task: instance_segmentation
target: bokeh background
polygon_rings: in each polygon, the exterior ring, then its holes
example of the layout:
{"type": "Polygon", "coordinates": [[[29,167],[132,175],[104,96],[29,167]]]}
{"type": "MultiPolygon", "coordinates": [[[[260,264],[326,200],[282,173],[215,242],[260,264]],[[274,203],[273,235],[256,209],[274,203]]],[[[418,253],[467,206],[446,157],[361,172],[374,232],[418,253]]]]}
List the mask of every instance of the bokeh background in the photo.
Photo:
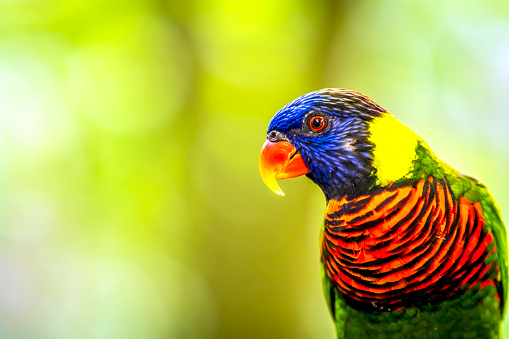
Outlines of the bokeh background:
{"type": "Polygon", "coordinates": [[[318,236],[324,205],[320,190],[304,177],[280,183],[288,196],[281,198],[270,192],[258,177],[257,160],[270,118],[278,109],[297,96],[322,87],[345,87],[367,94],[420,134],[443,160],[485,182],[509,220],[509,105],[509,4],[501,1],[277,1],[53,0],[0,0],[0,338],[147,338],[334,338],[334,331],[321,293],[318,236]]]}

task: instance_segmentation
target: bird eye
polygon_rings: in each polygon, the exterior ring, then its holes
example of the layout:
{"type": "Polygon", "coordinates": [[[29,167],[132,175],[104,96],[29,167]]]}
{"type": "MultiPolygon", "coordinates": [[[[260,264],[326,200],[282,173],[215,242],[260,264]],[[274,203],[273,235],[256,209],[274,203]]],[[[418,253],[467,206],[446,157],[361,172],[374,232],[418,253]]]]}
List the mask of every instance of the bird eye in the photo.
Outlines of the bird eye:
{"type": "Polygon", "coordinates": [[[309,127],[310,127],[312,131],[317,132],[322,131],[326,125],[325,120],[322,116],[317,115],[312,117],[311,118],[309,121],[309,127]]]}

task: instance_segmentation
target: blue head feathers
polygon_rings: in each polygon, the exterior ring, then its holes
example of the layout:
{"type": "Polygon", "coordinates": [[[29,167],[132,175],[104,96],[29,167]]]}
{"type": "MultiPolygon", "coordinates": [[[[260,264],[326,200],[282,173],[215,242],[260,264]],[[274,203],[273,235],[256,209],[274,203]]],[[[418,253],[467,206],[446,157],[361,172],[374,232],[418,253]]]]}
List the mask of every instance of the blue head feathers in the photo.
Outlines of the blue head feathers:
{"type": "Polygon", "coordinates": [[[271,121],[268,130],[270,139],[286,139],[299,151],[310,170],[308,177],[321,187],[327,199],[337,198],[354,192],[363,186],[367,188],[373,184],[371,174],[374,168],[371,166],[373,145],[368,142],[368,122],[374,118],[381,115],[385,110],[367,97],[353,91],[337,89],[324,89],[303,95],[290,103],[277,112],[271,121]]]}

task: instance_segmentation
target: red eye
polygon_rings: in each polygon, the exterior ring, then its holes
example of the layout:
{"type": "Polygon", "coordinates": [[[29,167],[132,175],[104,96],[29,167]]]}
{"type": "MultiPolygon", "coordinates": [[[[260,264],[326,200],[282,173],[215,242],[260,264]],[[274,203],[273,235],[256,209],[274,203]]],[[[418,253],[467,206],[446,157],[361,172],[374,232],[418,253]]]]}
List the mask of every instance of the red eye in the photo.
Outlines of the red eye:
{"type": "Polygon", "coordinates": [[[318,132],[324,129],[325,125],[325,121],[323,117],[316,115],[318,116],[313,116],[309,121],[309,127],[310,127],[312,131],[318,132]]]}

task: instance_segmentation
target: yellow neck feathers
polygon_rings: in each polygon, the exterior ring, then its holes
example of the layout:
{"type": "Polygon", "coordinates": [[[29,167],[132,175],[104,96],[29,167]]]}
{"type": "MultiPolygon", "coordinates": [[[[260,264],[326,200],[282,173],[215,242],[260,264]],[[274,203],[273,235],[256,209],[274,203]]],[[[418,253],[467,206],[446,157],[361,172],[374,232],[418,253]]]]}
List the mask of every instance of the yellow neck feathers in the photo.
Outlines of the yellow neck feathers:
{"type": "Polygon", "coordinates": [[[368,138],[375,146],[373,151],[374,157],[373,165],[377,170],[376,174],[378,178],[377,184],[384,186],[390,183],[411,175],[414,165],[413,161],[417,159],[416,149],[419,141],[425,144],[423,140],[414,132],[387,112],[380,117],[374,118],[370,124],[370,135],[368,138]]]}

